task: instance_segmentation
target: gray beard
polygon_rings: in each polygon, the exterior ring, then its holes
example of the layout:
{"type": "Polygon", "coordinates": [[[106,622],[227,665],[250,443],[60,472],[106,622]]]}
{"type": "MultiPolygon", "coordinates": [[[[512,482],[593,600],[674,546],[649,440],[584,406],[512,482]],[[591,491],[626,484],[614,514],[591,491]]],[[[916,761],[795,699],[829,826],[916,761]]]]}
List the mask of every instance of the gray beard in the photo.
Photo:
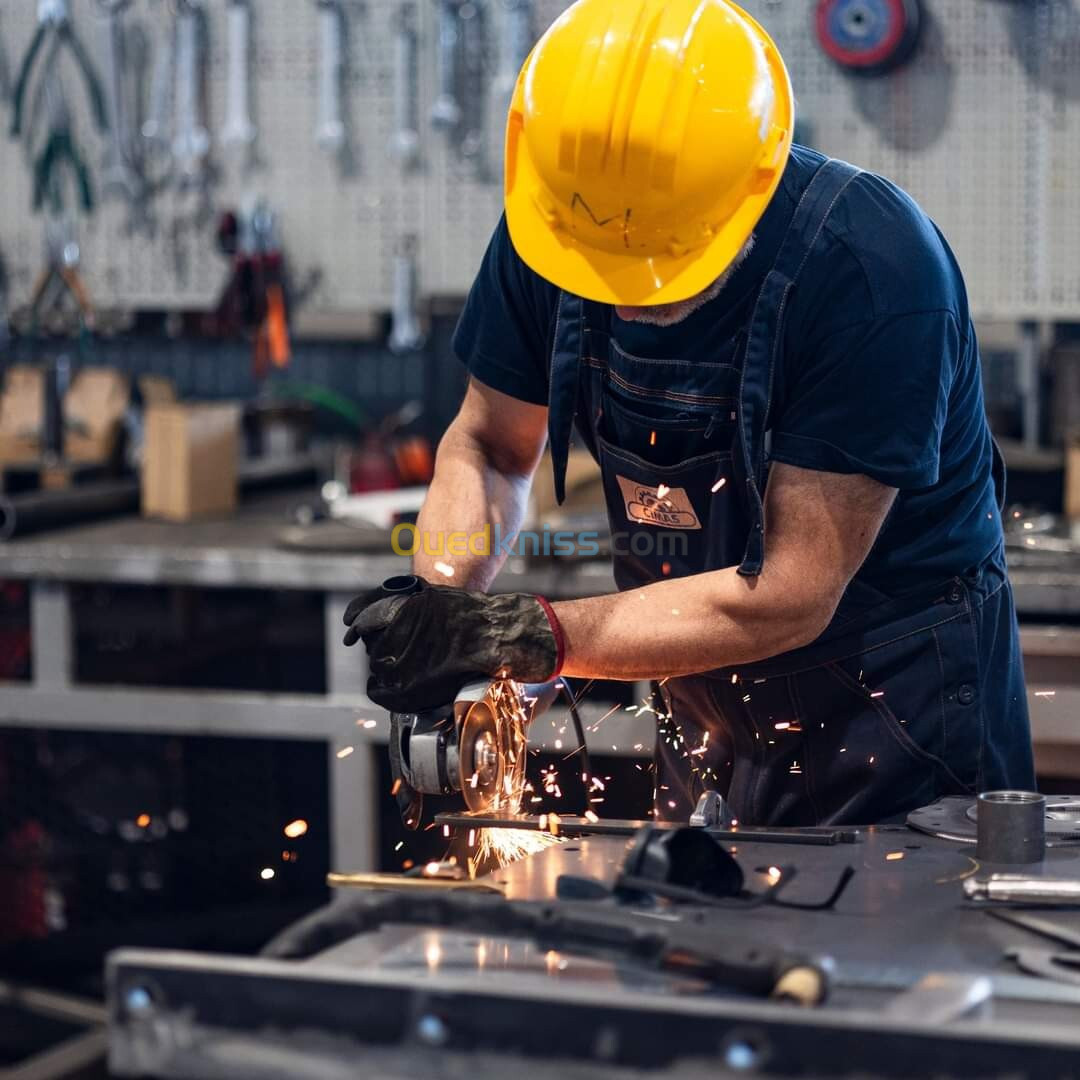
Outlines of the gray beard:
{"type": "Polygon", "coordinates": [[[756,237],[752,234],[732,262],[718,278],[703,291],[683,301],[641,308],[632,318],[626,321],[664,327],[675,325],[683,321],[718,296],[753,249],[756,237]]]}

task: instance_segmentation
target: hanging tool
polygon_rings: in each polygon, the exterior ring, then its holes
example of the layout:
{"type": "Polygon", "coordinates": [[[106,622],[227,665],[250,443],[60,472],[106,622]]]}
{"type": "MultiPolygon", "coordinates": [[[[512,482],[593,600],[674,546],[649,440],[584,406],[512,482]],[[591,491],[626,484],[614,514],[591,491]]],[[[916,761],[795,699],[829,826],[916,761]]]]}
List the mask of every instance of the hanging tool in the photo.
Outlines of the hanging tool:
{"type": "Polygon", "coordinates": [[[99,130],[105,132],[107,124],[104,100],[100,82],[84,46],[72,28],[67,0],[37,0],[37,26],[29,47],[22,60],[14,89],[11,134],[15,137],[22,132],[27,92],[37,57],[48,42],[43,78],[55,72],[62,47],[66,46],[72,56],[85,84],[93,118],[99,130]]]}
{"type": "Polygon", "coordinates": [[[171,157],[171,117],[175,79],[175,53],[176,43],[175,24],[172,20],[160,19],[158,32],[152,48],[153,61],[147,110],[141,129],[141,135],[145,144],[149,144],[155,156],[167,155],[171,157]]]}
{"type": "Polygon", "coordinates": [[[210,138],[203,119],[204,111],[205,20],[201,0],[177,0],[176,15],[177,50],[176,69],[175,132],[173,140],[173,155],[176,160],[182,185],[201,186],[205,180],[206,159],[210,148],[210,138]]]}
{"type": "Polygon", "coordinates": [[[251,119],[250,97],[251,9],[249,0],[229,0],[227,12],[227,33],[228,55],[225,120],[221,135],[221,141],[224,146],[243,150],[250,149],[256,137],[256,129],[251,119]]]}
{"type": "Polygon", "coordinates": [[[252,229],[254,236],[257,286],[263,298],[262,316],[256,331],[255,346],[255,369],[257,377],[265,375],[271,365],[280,370],[288,365],[291,355],[284,290],[284,262],[273,213],[265,203],[259,203],[252,217],[252,229]]]}
{"type": "Polygon", "coordinates": [[[3,258],[2,252],[0,252],[0,349],[6,348],[10,340],[10,334],[8,318],[9,283],[6,264],[3,258]]]}
{"type": "Polygon", "coordinates": [[[437,66],[439,91],[431,110],[430,118],[433,126],[448,131],[458,127],[462,118],[462,110],[458,100],[458,59],[460,39],[460,0],[436,0],[439,5],[437,66]]]}
{"type": "Polygon", "coordinates": [[[102,170],[102,192],[105,197],[118,196],[133,207],[142,202],[144,195],[143,179],[133,164],[133,137],[126,83],[125,38],[123,20],[125,11],[130,7],[131,0],[94,0],[103,17],[108,61],[107,94],[109,125],[109,137],[102,170]]]}
{"type": "Polygon", "coordinates": [[[496,114],[500,123],[504,120],[519,74],[532,47],[533,39],[532,21],[533,17],[533,0],[503,0],[502,32],[499,39],[498,70],[493,83],[493,97],[497,106],[496,114]]]}
{"type": "Polygon", "coordinates": [[[285,368],[291,357],[285,288],[284,258],[273,213],[265,203],[259,202],[250,214],[225,213],[218,225],[218,242],[220,250],[233,257],[232,275],[218,303],[216,315],[218,333],[225,336],[249,334],[253,344],[253,370],[256,378],[262,379],[272,367],[285,368]]]}
{"type": "Polygon", "coordinates": [[[61,175],[61,166],[65,165],[75,181],[79,204],[86,213],[92,212],[94,203],[88,168],[79,151],[72,132],[70,112],[57,69],[53,67],[45,73],[44,96],[48,114],[47,133],[41,152],[33,162],[33,208],[38,211],[47,203],[53,215],[59,215],[65,208],[64,190],[61,175]]]}
{"type": "Polygon", "coordinates": [[[343,150],[345,142],[342,97],[344,73],[343,35],[344,17],[339,0],[317,0],[319,35],[318,108],[316,127],[316,140],[319,146],[329,153],[338,154],[343,150]]]}
{"type": "Polygon", "coordinates": [[[873,76],[884,74],[897,68],[909,59],[917,46],[923,21],[920,0],[818,0],[816,15],[816,31],[821,48],[832,60],[849,73],[873,76]]]}
{"type": "Polygon", "coordinates": [[[408,2],[402,4],[397,13],[394,26],[394,130],[390,140],[390,152],[403,170],[409,170],[418,163],[420,142],[419,134],[418,65],[417,13],[415,4],[408,2]]]}
{"type": "Polygon", "coordinates": [[[399,353],[417,350],[423,345],[424,337],[417,315],[417,237],[410,234],[403,239],[394,258],[393,303],[391,317],[391,328],[388,344],[392,352],[399,353]]]}
{"type": "MultiPolygon", "coordinates": [[[[58,310],[65,297],[70,296],[75,302],[79,315],[78,328],[85,329],[93,325],[93,308],[87,291],[78,272],[81,254],[72,217],[65,214],[46,219],[44,232],[46,266],[34,284],[29,304],[12,318],[23,332],[36,333],[45,319],[58,310]]],[[[57,324],[50,324],[50,329],[59,331],[61,327],[57,324]]]]}
{"type": "Polygon", "coordinates": [[[11,73],[2,37],[0,37],[0,99],[6,100],[11,98],[12,90],[11,73]]]}

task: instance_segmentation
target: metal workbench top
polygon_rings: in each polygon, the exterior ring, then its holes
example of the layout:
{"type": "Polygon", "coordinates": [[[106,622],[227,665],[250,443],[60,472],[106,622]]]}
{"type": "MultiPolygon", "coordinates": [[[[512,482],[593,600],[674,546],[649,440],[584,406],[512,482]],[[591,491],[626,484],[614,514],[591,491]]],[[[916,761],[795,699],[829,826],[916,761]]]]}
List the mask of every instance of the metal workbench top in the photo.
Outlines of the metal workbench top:
{"type": "MultiPolygon", "coordinates": [[[[135,584],[161,584],[209,587],[247,587],[341,591],[378,584],[387,577],[408,571],[409,559],[392,554],[388,539],[383,552],[345,552],[298,549],[282,545],[281,538],[289,524],[287,511],[301,499],[297,493],[260,498],[242,503],[234,515],[179,523],[152,520],[132,515],[33,534],[0,544],[0,578],[135,584]]],[[[511,557],[499,581],[501,588],[536,592],[555,597],[580,596],[613,590],[610,566],[605,561],[558,564],[555,560],[533,561],[511,557]]]]}
{"type": "MultiPolygon", "coordinates": [[[[408,560],[389,551],[360,553],[294,549],[282,545],[281,537],[288,524],[287,511],[300,497],[295,493],[243,502],[233,516],[178,523],[149,520],[135,515],[59,529],[0,544],[0,578],[228,587],[252,587],[341,591],[375,584],[408,568],[408,560]]],[[[1020,613],[1036,615],[1080,615],[1080,562],[1073,558],[1049,558],[1022,550],[1010,556],[1010,573],[1020,613]]],[[[496,585],[501,589],[539,592],[550,597],[566,598],[612,591],[612,574],[607,560],[577,561],[510,557],[496,585]]]]}

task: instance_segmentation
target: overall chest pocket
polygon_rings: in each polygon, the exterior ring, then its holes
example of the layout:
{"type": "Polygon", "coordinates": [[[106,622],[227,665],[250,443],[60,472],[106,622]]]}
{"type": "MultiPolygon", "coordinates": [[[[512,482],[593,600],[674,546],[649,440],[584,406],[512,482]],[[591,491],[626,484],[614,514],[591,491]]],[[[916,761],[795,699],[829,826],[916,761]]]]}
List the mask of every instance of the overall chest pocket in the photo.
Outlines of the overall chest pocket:
{"type": "MultiPolygon", "coordinates": [[[[611,341],[606,365],[593,360],[599,392],[599,432],[608,442],[634,454],[651,464],[667,467],[703,454],[731,450],[735,439],[740,369],[735,364],[640,358],[626,352],[611,341]]],[[[731,360],[736,352],[733,342],[731,360]]]]}

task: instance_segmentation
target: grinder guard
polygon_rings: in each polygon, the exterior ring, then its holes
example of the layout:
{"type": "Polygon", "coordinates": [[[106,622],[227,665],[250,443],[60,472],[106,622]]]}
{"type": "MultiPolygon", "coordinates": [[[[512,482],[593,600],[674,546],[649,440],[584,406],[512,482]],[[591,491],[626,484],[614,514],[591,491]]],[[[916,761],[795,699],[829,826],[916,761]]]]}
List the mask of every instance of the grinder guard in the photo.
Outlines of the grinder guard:
{"type": "Polygon", "coordinates": [[[463,686],[452,705],[419,713],[390,713],[389,753],[396,800],[405,827],[416,830],[421,824],[424,794],[448,796],[460,791],[468,811],[483,811],[497,806],[503,796],[519,790],[524,771],[527,731],[534,717],[547,709],[559,691],[558,681],[537,685],[522,685],[508,680],[482,681],[463,686]],[[507,719],[511,709],[520,720],[507,719]]]}

